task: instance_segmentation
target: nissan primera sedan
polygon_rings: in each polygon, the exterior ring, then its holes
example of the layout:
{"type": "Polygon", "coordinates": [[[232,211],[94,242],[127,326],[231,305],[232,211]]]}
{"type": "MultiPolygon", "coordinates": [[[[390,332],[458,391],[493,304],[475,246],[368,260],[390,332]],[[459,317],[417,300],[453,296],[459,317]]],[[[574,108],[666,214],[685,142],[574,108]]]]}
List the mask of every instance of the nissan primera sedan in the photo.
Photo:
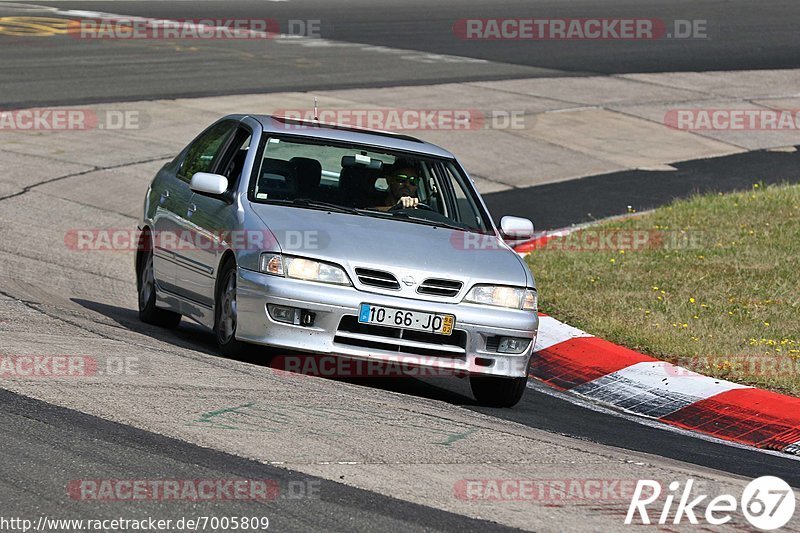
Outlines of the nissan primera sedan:
{"type": "Polygon", "coordinates": [[[228,355],[257,345],[385,365],[400,361],[417,369],[434,369],[469,379],[475,397],[483,405],[512,406],[522,398],[538,326],[535,280],[526,265],[504,239],[528,239],[534,231],[530,220],[505,216],[498,230],[470,178],[451,152],[409,136],[272,116],[230,115],[211,125],[157,173],[146,194],[135,261],[141,320],[166,327],[177,327],[182,315],[214,331],[221,353],[228,355]]]}

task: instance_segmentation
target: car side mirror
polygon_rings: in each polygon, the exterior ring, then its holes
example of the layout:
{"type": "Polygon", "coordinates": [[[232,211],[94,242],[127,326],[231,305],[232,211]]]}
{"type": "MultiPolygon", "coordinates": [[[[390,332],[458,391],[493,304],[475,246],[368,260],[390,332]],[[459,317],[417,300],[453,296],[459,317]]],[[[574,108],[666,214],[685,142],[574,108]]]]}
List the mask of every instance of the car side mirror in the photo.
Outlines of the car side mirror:
{"type": "Polygon", "coordinates": [[[229,201],[227,192],[228,186],[228,179],[224,176],[216,174],[202,172],[198,172],[193,175],[190,182],[190,189],[196,193],[206,196],[223,199],[229,201]]]}
{"type": "Polygon", "coordinates": [[[524,240],[532,238],[534,234],[534,226],[532,221],[525,218],[510,216],[504,216],[501,220],[501,230],[503,238],[514,240],[524,240]]]}

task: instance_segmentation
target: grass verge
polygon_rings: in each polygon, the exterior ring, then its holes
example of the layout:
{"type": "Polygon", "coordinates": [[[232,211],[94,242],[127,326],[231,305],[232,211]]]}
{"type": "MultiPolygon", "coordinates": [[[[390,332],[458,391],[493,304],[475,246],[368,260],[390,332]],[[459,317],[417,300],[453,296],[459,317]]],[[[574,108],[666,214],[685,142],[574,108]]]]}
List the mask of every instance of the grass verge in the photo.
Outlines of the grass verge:
{"type": "Polygon", "coordinates": [[[755,184],[750,192],[695,196],[639,216],[600,224],[548,243],[528,256],[528,262],[536,278],[541,311],[607,340],[711,376],[800,396],[800,186],[769,186],[755,184]]]}

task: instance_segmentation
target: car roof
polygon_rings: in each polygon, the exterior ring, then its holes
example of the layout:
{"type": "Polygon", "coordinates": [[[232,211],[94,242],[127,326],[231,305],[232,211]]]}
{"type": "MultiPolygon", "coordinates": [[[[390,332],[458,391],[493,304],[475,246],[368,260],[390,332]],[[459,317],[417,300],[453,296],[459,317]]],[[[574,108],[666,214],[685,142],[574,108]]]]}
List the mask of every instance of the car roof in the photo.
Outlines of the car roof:
{"type": "MultiPolygon", "coordinates": [[[[270,134],[292,135],[343,142],[349,142],[387,149],[445,158],[454,159],[453,154],[438,146],[407,135],[385,131],[364,129],[348,125],[303,120],[271,115],[248,115],[263,124],[263,132],[270,134]]],[[[244,118],[244,115],[235,115],[234,118],[244,118]]]]}

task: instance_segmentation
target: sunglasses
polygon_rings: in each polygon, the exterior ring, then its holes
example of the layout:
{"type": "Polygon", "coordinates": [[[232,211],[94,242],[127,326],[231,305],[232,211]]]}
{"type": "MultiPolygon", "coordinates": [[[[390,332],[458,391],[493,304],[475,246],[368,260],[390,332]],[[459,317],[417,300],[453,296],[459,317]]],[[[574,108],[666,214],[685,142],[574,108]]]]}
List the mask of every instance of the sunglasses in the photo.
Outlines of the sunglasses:
{"type": "Polygon", "coordinates": [[[403,174],[397,174],[392,177],[396,180],[401,182],[406,181],[413,185],[417,185],[419,183],[420,177],[403,174]]]}

